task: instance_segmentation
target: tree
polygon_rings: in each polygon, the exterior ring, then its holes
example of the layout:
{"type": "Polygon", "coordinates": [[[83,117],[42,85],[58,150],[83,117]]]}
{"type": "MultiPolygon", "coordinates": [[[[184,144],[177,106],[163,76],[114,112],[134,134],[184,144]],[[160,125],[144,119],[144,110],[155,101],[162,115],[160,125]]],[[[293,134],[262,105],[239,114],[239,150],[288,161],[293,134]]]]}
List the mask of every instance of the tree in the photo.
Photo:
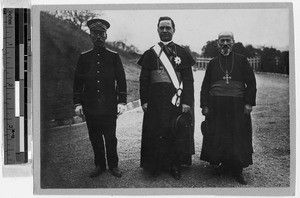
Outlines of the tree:
{"type": "MultiPolygon", "coordinates": [[[[281,52],[278,50],[272,47],[255,48],[251,45],[244,46],[241,42],[236,42],[233,47],[233,51],[243,55],[247,57],[248,58],[253,57],[257,57],[257,56],[261,58],[261,71],[266,72],[286,73],[287,75],[289,72],[289,52],[287,51],[281,52]]],[[[208,41],[205,46],[203,46],[201,55],[205,57],[215,57],[219,55],[219,49],[218,45],[217,40],[211,40],[213,41],[208,41]]]]}
{"type": "MultiPolygon", "coordinates": [[[[219,55],[219,49],[218,45],[217,40],[213,40],[215,41],[208,41],[206,45],[202,48],[202,56],[207,57],[215,57],[219,55]]],[[[247,56],[247,51],[246,49],[241,42],[236,42],[233,47],[233,51],[237,52],[246,56],[247,56]]]]}
{"type": "Polygon", "coordinates": [[[212,40],[214,41],[208,41],[204,47],[203,46],[201,55],[205,57],[215,57],[219,54],[218,43],[217,45],[217,40],[212,40]]]}
{"type": "Polygon", "coordinates": [[[247,57],[249,57],[247,55],[247,51],[243,44],[240,42],[236,42],[238,43],[235,43],[233,47],[233,51],[243,55],[247,57]]]}
{"type": "Polygon", "coordinates": [[[195,61],[196,60],[198,56],[199,57],[201,56],[196,52],[192,51],[190,48],[190,46],[186,45],[181,46],[184,47],[186,51],[190,54],[191,54],[195,61]]]}
{"type": "Polygon", "coordinates": [[[282,72],[280,73],[289,74],[289,51],[283,51],[281,54],[280,60],[282,72]]]}
{"type": "Polygon", "coordinates": [[[93,13],[87,10],[80,11],[76,10],[64,10],[62,11],[55,11],[54,13],[50,13],[52,14],[56,17],[60,19],[64,20],[78,28],[85,31],[87,30],[85,27],[87,21],[98,17],[102,15],[99,13],[93,13]]]}
{"type": "MultiPolygon", "coordinates": [[[[240,42],[236,42],[233,47],[233,51],[238,52],[236,53],[242,54],[249,58],[249,57],[253,57],[258,56],[261,54],[261,49],[257,49],[252,46],[253,45],[247,45],[245,48],[244,45],[240,42]]],[[[216,40],[212,41],[208,41],[204,47],[203,46],[201,55],[205,57],[216,57],[219,53],[219,48],[216,40]]]]}
{"type": "Polygon", "coordinates": [[[139,51],[137,47],[131,44],[129,47],[129,51],[127,52],[132,53],[139,53],[139,51]]]}
{"type": "Polygon", "coordinates": [[[264,47],[262,51],[261,58],[262,70],[265,72],[279,72],[279,64],[278,59],[279,61],[281,53],[280,51],[275,49],[276,48],[268,47],[264,47]]]}
{"type": "Polygon", "coordinates": [[[259,49],[254,48],[252,45],[246,45],[245,50],[246,48],[246,53],[247,55],[245,56],[250,57],[255,57],[259,55],[260,53],[261,55],[261,50],[259,49]]]}

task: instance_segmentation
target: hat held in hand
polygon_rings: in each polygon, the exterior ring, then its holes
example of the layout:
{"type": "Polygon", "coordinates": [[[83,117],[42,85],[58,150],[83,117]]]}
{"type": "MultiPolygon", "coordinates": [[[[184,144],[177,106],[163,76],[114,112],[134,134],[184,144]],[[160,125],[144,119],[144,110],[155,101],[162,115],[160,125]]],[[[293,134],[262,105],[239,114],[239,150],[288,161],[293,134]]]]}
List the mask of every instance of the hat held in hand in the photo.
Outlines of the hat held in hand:
{"type": "Polygon", "coordinates": [[[171,120],[171,130],[173,135],[178,138],[182,136],[183,135],[188,134],[191,129],[192,119],[190,113],[183,113],[175,117],[171,120]]]}

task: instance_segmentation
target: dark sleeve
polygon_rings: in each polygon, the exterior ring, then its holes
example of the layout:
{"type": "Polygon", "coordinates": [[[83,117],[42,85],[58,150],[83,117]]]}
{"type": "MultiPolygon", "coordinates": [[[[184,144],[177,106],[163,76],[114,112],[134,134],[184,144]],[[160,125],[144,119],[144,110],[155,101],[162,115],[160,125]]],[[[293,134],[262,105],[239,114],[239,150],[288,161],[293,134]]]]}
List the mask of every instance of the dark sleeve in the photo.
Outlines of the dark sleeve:
{"type": "Polygon", "coordinates": [[[141,103],[142,105],[148,102],[148,96],[151,77],[151,71],[149,66],[147,65],[151,62],[150,60],[150,56],[149,51],[146,51],[142,56],[137,63],[142,66],[139,81],[140,79],[140,97],[141,103]]]}
{"type": "Polygon", "coordinates": [[[209,98],[209,93],[211,81],[211,68],[212,62],[210,61],[207,67],[204,78],[202,84],[201,90],[200,93],[200,107],[202,108],[206,106],[208,106],[209,98]]]}
{"type": "Polygon", "coordinates": [[[182,104],[186,104],[190,106],[192,106],[194,102],[194,82],[193,75],[191,67],[186,67],[188,68],[181,69],[181,73],[183,84],[182,100],[182,104]]]}
{"type": "Polygon", "coordinates": [[[195,64],[195,62],[193,58],[189,52],[184,48],[184,54],[183,61],[184,59],[184,64],[180,65],[179,68],[181,75],[182,80],[183,82],[183,86],[182,99],[181,103],[184,104],[186,104],[190,106],[193,106],[194,102],[194,81],[192,69],[191,67],[195,64]]]}
{"type": "Polygon", "coordinates": [[[244,63],[243,77],[246,85],[245,96],[245,104],[250,104],[248,105],[255,106],[256,104],[256,92],[257,92],[255,75],[252,68],[249,63],[246,57],[245,57],[243,61],[244,63]]]}
{"type": "Polygon", "coordinates": [[[184,48],[182,49],[185,50],[181,53],[183,53],[183,60],[184,64],[180,64],[179,67],[179,69],[188,68],[186,67],[191,67],[196,64],[196,63],[194,59],[190,53],[184,48]]]}
{"type": "Polygon", "coordinates": [[[82,95],[84,84],[84,77],[81,72],[81,68],[85,65],[83,65],[83,59],[81,55],[78,60],[75,72],[74,80],[73,85],[73,103],[75,106],[80,105],[82,105],[82,95]]]}
{"type": "Polygon", "coordinates": [[[188,65],[191,66],[195,65],[196,63],[194,59],[190,53],[186,50],[185,49],[188,59],[188,65]]]}
{"type": "Polygon", "coordinates": [[[118,89],[118,103],[127,103],[127,90],[126,77],[122,62],[121,61],[120,57],[117,53],[116,56],[116,78],[118,89]]]}

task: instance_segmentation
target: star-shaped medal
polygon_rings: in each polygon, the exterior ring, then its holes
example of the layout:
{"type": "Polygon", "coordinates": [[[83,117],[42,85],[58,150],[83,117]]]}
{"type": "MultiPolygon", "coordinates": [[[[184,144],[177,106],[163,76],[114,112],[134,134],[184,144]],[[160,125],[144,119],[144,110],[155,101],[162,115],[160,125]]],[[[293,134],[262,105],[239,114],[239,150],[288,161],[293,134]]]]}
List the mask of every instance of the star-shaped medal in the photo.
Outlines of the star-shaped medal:
{"type": "Polygon", "coordinates": [[[175,62],[178,66],[181,62],[181,61],[180,57],[176,56],[174,59],[175,62]]]}

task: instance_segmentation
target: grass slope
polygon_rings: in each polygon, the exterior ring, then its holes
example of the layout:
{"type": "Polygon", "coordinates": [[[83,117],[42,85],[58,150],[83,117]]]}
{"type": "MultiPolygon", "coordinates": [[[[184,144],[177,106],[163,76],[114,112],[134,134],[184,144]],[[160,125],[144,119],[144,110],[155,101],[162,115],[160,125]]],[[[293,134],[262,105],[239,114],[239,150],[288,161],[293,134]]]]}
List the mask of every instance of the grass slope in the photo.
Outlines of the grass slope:
{"type": "MultiPolygon", "coordinates": [[[[41,22],[40,26],[41,30],[41,50],[41,61],[40,65],[41,69],[41,120],[43,126],[47,126],[48,120],[55,120],[60,121],[65,120],[74,116],[74,111],[72,99],[73,83],[73,79],[78,57],[79,57],[81,53],[92,48],[93,46],[89,36],[87,33],[64,21],[60,20],[49,14],[41,11],[41,22]]],[[[128,54],[117,49],[113,49],[117,51],[120,55],[125,69],[128,86],[128,102],[135,100],[139,98],[138,89],[138,79],[140,68],[134,61],[139,57],[135,56],[133,60],[132,54],[128,54]]],[[[113,48],[107,44],[107,48],[113,48]]]]}

